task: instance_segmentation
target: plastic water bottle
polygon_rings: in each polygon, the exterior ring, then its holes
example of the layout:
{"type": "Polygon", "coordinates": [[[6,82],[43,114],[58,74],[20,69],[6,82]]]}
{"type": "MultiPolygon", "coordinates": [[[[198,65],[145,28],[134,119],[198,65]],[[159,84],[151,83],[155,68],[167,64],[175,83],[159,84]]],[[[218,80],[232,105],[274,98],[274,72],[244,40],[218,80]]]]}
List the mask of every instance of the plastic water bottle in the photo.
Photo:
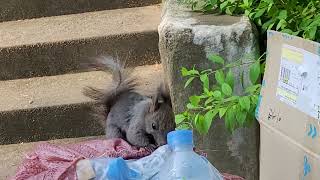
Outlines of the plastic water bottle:
{"type": "Polygon", "coordinates": [[[207,159],[197,154],[193,150],[194,146],[193,141],[193,135],[192,131],[188,130],[178,130],[169,133],[167,137],[168,144],[172,152],[162,167],[157,177],[161,180],[223,180],[221,175],[216,168],[213,167],[207,159]]]}
{"type": "Polygon", "coordinates": [[[156,177],[162,166],[170,155],[171,154],[171,150],[167,144],[158,148],[150,155],[140,159],[134,160],[125,160],[122,158],[114,158],[102,157],[82,160],[77,163],[76,167],[77,179],[80,180],[142,180],[155,180],[156,177]]]}
{"type": "Polygon", "coordinates": [[[82,160],[77,163],[76,170],[78,180],[154,180],[223,180],[223,178],[215,167],[211,165],[207,159],[197,154],[193,150],[193,139],[192,131],[184,130],[169,132],[167,139],[168,139],[168,145],[165,145],[158,148],[150,155],[140,159],[134,160],[125,160],[122,158],[114,158],[102,157],[82,160]]]}

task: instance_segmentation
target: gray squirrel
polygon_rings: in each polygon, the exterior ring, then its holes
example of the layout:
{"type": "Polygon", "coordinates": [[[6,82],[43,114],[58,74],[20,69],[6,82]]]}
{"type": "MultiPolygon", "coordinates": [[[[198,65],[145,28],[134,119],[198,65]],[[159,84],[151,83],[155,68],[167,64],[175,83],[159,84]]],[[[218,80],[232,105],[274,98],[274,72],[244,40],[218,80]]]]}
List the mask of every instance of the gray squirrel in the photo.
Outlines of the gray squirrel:
{"type": "Polygon", "coordinates": [[[126,140],[131,144],[138,147],[150,147],[154,148],[166,144],[166,139],[167,133],[175,129],[174,115],[170,97],[167,86],[163,83],[161,83],[156,91],[151,96],[146,96],[141,94],[136,91],[138,85],[137,81],[138,79],[132,75],[132,71],[114,60],[112,57],[107,58],[101,58],[91,65],[96,69],[105,71],[112,70],[112,86],[107,90],[102,90],[91,87],[85,87],[83,94],[97,101],[97,105],[95,108],[95,113],[103,124],[105,124],[106,135],[107,139],[116,138],[120,138],[126,140]]]}

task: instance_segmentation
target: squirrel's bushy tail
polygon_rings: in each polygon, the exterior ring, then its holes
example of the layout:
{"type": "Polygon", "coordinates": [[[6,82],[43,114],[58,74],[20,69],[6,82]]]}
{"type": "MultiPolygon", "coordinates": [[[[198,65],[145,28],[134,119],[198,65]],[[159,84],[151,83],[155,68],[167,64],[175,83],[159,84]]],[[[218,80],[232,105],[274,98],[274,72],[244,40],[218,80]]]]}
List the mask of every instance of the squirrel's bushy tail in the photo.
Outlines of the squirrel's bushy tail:
{"type": "Polygon", "coordinates": [[[88,97],[92,99],[97,101],[99,106],[95,110],[95,114],[99,116],[99,120],[105,125],[105,121],[108,114],[111,108],[121,95],[125,93],[134,91],[138,85],[137,78],[132,75],[132,70],[128,68],[125,68],[125,63],[121,63],[117,60],[111,57],[105,57],[97,59],[95,62],[86,65],[97,70],[107,71],[112,73],[112,83],[107,90],[103,90],[91,87],[84,88],[83,94],[88,97]]]}

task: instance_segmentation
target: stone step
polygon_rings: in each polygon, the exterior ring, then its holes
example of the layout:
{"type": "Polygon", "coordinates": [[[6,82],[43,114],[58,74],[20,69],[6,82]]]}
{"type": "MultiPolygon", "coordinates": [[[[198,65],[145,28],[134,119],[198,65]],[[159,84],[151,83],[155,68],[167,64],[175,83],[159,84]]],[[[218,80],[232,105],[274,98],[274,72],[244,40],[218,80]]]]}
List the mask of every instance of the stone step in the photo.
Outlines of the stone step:
{"type": "MultiPolygon", "coordinates": [[[[22,162],[23,159],[25,154],[31,151],[40,142],[34,142],[32,143],[23,143],[19,144],[3,145],[0,146],[0,179],[4,180],[9,178],[15,175],[17,169],[22,162]]],[[[78,143],[83,141],[95,139],[100,139],[104,137],[102,136],[95,136],[91,137],[72,138],[64,139],[60,139],[49,141],[47,142],[54,144],[59,144],[61,145],[65,144],[78,143]]]]}
{"type": "Polygon", "coordinates": [[[134,66],[152,64],[159,62],[158,39],[157,27],[160,21],[160,5],[133,8],[101,11],[78,14],[49,17],[19,21],[13,21],[0,23],[0,80],[6,80],[63,74],[79,72],[81,62],[90,58],[95,58],[100,55],[112,54],[116,53],[119,58],[125,60],[129,66],[134,66]]]}
{"type": "Polygon", "coordinates": [[[114,9],[135,7],[151,5],[161,3],[161,0],[80,0],[32,0],[24,1],[20,0],[0,0],[0,22],[5,21],[10,21],[14,20],[35,18],[60,15],[80,13],[87,12],[102,10],[114,9]]]}
{"type": "MultiPolygon", "coordinates": [[[[39,77],[27,79],[0,81],[0,144],[13,144],[17,143],[62,138],[98,135],[105,133],[101,125],[90,116],[90,108],[95,102],[86,97],[82,93],[82,88],[86,86],[90,86],[107,89],[111,82],[111,74],[99,71],[92,71],[73,74],[60,75],[56,76],[39,77]]],[[[162,76],[162,69],[161,65],[156,64],[137,67],[133,70],[141,81],[140,91],[147,94],[154,91],[162,76]],[[153,77],[157,77],[156,82],[153,77]]]]}

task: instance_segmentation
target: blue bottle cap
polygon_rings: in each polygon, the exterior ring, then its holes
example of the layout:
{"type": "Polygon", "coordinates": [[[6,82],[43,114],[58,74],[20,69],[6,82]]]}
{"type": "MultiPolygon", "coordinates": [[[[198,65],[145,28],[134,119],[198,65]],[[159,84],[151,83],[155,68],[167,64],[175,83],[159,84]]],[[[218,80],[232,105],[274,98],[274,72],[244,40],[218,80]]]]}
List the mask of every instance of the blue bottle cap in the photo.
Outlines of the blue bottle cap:
{"type": "Polygon", "coordinates": [[[167,136],[167,140],[168,144],[170,147],[174,147],[178,145],[189,145],[193,146],[193,134],[191,130],[174,130],[176,131],[169,132],[167,136]]]}

